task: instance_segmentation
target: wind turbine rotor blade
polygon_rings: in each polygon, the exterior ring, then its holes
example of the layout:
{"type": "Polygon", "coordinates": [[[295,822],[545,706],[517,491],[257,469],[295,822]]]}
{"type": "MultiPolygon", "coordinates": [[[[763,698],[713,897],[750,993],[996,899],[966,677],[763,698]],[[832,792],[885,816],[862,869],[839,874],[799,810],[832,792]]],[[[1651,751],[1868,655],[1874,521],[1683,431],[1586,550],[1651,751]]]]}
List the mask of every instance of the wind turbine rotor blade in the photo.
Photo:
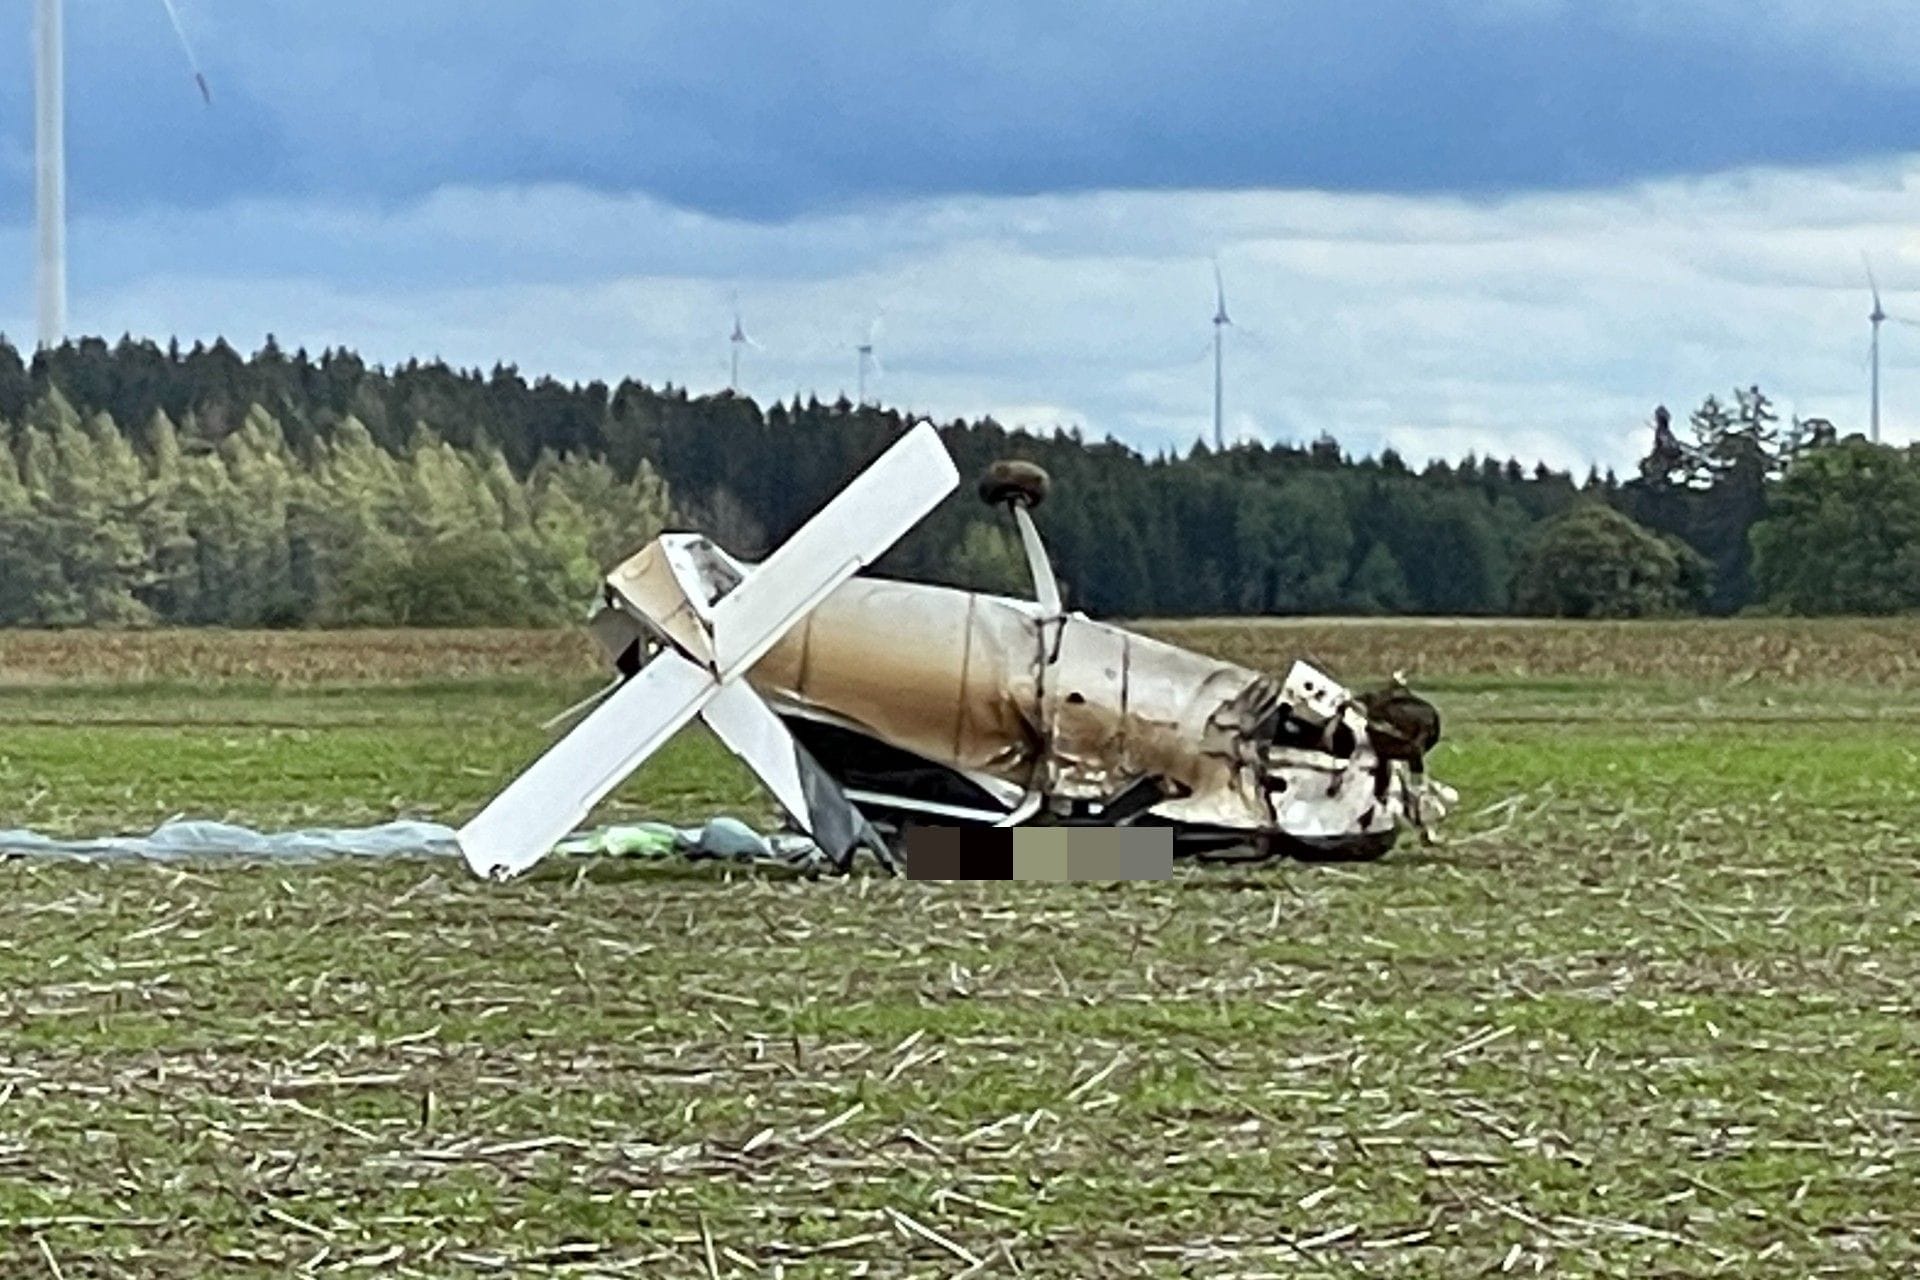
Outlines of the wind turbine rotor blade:
{"type": "Polygon", "coordinates": [[[1256,350],[1264,352],[1271,352],[1277,349],[1275,341],[1261,328],[1250,328],[1238,322],[1230,322],[1240,340],[1246,343],[1256,350]]]}
{"type": "Polygon", "coordinates": [[[1875,313],[1882,312],[1881,300],[1868,255],[1863,251],[1861,255],[1873,300],[1875,313]]]}
{"type": "Polygon", "coordinates": [[[1898,324],[1916,328],[1920,328],[1920,320],[1917,320],[1902,316],[1888,316],[1886,318],[1898,324]]]}
{"type": "Polygon", "coordinates": [[[1217,257],[1212,262],[1216,283],[1217,318],[1223,322],[1228,322],[1224,292],[1224,281],[1220,264],[1217,257]]]}
{"type": "Polygon", "coordinates": [[[173,0],[160,0],[183,51],[194,79],[206,105],[211,106],[212,100],[209,86],[181,20],[173,0]]]}

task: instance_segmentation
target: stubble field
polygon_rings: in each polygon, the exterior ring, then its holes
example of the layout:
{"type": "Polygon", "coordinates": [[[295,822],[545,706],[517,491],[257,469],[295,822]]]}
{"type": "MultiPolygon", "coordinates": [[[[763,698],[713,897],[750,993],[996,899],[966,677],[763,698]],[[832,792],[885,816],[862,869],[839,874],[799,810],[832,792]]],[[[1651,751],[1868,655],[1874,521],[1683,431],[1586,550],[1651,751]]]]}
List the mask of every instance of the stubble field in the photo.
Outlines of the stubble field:
{"type": "MultiPolygon", "coordinates": [[[[1042,886],[796,881],[556,859],[526,882],[486,887],[444,861],[281,867],[0,865],[0,1273],[27,1275],[1473,1275],[1894,1275],[1920,1263],[1920,844],[1920,624],[1750,622],[1610,626],[1220,622],[1155,627],[1165,637],[1272,669],[1305,655],[1358,684],[1403,667],[1449,717],[1435,768],[1464,798],[1443,848],[1405,847],[1378,865],[1188,872],[1165,884],[1042,886]]],[[[143,830],[179,812],[273,827],[465,816],[540,748],[540,721],[599,682],[590,646],[570,634],[0,636],[0,825],[67,833],[143,830]]],[[[690,734],[619,794],[606,815],[767,817],[763,800],[712,743],[690,734]]]]}

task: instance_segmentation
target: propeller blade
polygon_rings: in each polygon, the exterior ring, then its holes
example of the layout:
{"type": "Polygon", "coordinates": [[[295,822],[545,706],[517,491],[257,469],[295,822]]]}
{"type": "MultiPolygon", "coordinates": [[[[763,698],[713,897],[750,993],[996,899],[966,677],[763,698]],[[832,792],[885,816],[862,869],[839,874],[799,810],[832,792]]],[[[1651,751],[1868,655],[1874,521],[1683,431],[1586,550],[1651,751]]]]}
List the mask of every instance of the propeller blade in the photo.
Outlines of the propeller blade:
{"type": "Polygon", "coordinates": [[[1881,301],[1877,286],[1877,282],[1873,274],[1869,257],[1863,250],[1861,256],[1870,287],[1876,312],[1881,311],[1881,301]]]}
{"type": "Polygon", "coordinates": [[[206,105],[211,106],[212,102],[210,89],[180,18],[173,0],[161,1],[187,60],[191,72],[206,105]]]}
{"type": "Polygon", "coordinates": [[[1213,260],[1213,267],[1216,283],[1217,315],[1224,320],[1226,316],[1226,306],[1224,294],[1224,279],[1217,255],[1213,260]]]}
{"type": "Polygon", "coordinates": [[[1920,320],[1916,320],[1900,316],[1889,316],[1887,318],[1898,324],[1916,328],[1920,328],[1920,320]]]}

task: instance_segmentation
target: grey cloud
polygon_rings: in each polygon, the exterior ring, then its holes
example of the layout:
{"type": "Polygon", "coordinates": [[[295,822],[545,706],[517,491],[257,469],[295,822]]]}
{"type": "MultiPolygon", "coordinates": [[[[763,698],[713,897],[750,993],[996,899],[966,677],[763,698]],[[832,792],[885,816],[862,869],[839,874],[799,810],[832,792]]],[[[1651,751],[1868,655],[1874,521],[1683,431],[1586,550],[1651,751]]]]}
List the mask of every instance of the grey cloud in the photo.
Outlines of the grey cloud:
{"type": "MultiPolygon", "coordinates": [[[[92,329],[291,343],[353,345],[385,361],[420,355],[612,380],[627,375],[711,390],[725,380],[728,294],[738,289],[750,328],[767,349],[745,359],[747,389],[760,396],[835,395],[853,384],[854,344],[875,311],[885,311],[883,395],[940,417],[984,413],[1041,426],[1078,423],[1149,449],[1186,446],[1209,427],[1210,253],[1221,252],[1241,331],[1229,332],[1229,422],[1251,434],[1293,439],[1328,429],[1358,451],[1392,445],[1414,461],[1475,451],[1570,466],[1630,466],[1654,401],[1685,409],[1707,394],[1758,380],[1791,409],[1858,427],[1864,420],[1866,322],[1858,253],[1872,251],[1892,309],[1920,313],[1920,157],[1875,168],[1739,173],[1585,194],[1482,200],[1303,193],[1128,193],[924,200],[771,224],[702,216],[649,200],[564,188],[448,189],[397,208],[275,200],[80,222],[75,228],[76,321],[92,329]]],[[[1894,439],[1920,433],[1919,330],[1887,331],[1887,416],[1894,439]]],[[[0,261],[25,261],[26,228],[0,229],[0,261]]],[[[21,332],[25,293],[16,290],[6,326],[21,332]]]]}

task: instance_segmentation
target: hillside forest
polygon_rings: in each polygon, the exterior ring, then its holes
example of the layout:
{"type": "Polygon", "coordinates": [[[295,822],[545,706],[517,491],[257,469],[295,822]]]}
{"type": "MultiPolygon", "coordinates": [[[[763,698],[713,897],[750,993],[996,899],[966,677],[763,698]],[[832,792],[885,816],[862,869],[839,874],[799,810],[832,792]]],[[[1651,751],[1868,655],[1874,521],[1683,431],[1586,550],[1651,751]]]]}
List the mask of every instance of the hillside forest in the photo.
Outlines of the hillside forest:
{"type": "MultiPolygon", "coordinates": [[[[285,352],[271,339],[249,356],[229,346],[83,339],[28,357],[0,340],[0,626],[559,625],[583,617],[601,571],[665,528],[698,528],[743,558],[763,555],[910,424],[898,411],[841,402],[770,402],[627,382],[576,384],[422,361],[376,368],[347,350],[285,352]]],[[[1782,422],[1767,395],[1752,386],[1709,399],[1679,420],[1657,409],[1636,474],[1575,476],[1509,459],[1409,462],[1392,452],[1354,458],[1329,433],[1309,442],[1152,454],[1070,430],[1022,431],[988,420],[939,424],[965,477],[1009,455],[1041,463],[1055,483],[1038,516],[1072,604],[1097,616],[1340,614],[1635,616],[1738,612],[1893,613],[1920,607],[1920,452],[1870,444],[1821,420],[1782,422]]],[[[968,484],[883,560],[879,572],[1007,592],[1024,590],[1026,570],[1009,520],[979,504],[968,484]]]]}

